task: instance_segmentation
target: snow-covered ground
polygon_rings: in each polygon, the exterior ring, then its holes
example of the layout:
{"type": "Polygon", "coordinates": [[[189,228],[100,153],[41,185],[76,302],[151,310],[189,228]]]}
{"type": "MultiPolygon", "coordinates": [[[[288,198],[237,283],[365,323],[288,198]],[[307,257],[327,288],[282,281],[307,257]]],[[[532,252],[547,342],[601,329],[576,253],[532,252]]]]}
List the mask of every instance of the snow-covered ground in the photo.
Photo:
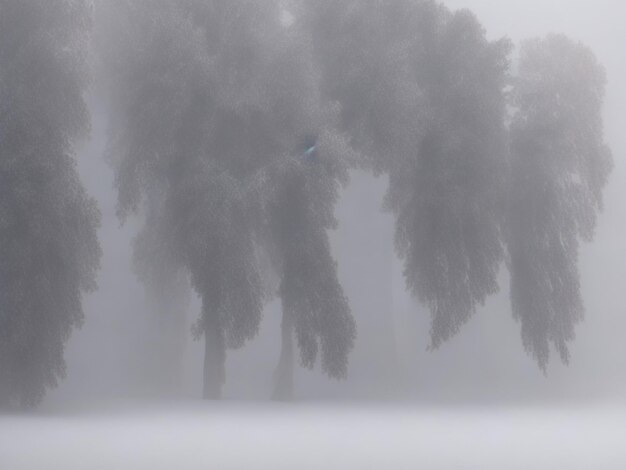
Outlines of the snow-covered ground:
{"type": "Polygon", "coordinates": [[[430,408],[415,406],[360,404],[258,404],[227,402],[219,404],[192,404],[131,411],[119,408],[96,412],[38,414],[30,416],[0,416],[0,470],[34,469],[116,469],[181,470],[185,469],[220,470],[250,469],[293,470],[323,469],[440,470],[626,470],[626,408],[546,408],[530,407],[508,408],[430,408]]]}

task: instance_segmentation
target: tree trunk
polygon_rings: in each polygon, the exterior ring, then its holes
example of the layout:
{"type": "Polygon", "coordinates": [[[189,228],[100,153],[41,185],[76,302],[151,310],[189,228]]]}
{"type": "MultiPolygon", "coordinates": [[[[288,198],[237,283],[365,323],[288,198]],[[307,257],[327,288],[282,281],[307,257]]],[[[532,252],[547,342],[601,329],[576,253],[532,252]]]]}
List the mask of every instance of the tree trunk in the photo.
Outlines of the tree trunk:
{"type": "Polygon", "coordinates": [[[293,318],[290,310],[286,307],[284,299],[282,305],[281,340],[281,351],[278,365],[275,372],[274,381],[274,388],[272,396],[272,400],[277,400],[288,401],[293,399],[294,352],[293,329],[294,331],[293,318]]]}
{"type": "Polygon", "coordinates": [[[225,380],[225,355],[226,357],[224,334],[219,319],[219,315],[215,312],[205,312],[204,316],[205,326],[205,345],[203,398],[206,400],[217,400],[221,398],[222,390],[222,386],[225,380]]]}
{"type": "Polygon", "coordinates": [[[4,374],[4,371],[0,371],[0,411],[10,410],[10,402],[8,390],[8,375],[4,374]]]}
{"type": "Polygon", "coordinates": [[[151,330],[150,341],[144,341],[149,360],[146,376],[151,391],[159,396],[170,397],[177,397],[181,395],[183,388],[183,361],[187,338],[187,315],[189,304],[189,298],[186,285],[178,284],[165,284],[156,288],[150,287],[148,291],[148,300],[150,309],[154,314],[150,316],[151,330]]]}

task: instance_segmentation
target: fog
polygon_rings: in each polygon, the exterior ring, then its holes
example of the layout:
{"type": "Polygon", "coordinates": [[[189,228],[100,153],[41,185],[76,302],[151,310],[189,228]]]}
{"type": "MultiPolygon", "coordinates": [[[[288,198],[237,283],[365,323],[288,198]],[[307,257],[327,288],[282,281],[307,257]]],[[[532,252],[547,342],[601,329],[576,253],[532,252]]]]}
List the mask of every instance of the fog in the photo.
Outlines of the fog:
{"type": "MultiPolygon", "coordinates": [[[[605,207],[599,219],[594,241],[581,247],[581,277],[586,316],[572,345],[572,363],[567,367],[553,360],[546,378],[528,358],[519,344],[519,329],[510,312],[506,272],[500,274],[501,292],[490,299],[453,340],[434,352],[428,352],[429,312],[406,292],[400,263],[393,250],[393,217],[381,210],[387,181],[363,171],[354,171],[336,209],[340,225],[330,236],[341,279],[358,325],[356,345],[350,356],[350,374],[346,381],[332,383],[314,372],[297,369],[298,396],[317,397],[384,397],[391,389],[402,388],[401,395],[430,400],[451,399],[456,401],[572,399],[621,401],[626,391],[625,352],[620,332],[624,321],[619,298],[626,267],[621,235],[626,229],[621,189],[626,178],[621,159],[625,146],[619,114],[626,102],[626,95],[619,84],[626,71],[622,47],[618,2],[524,2],[451,1],[446,3],[451,8],[471,8],[482,22],[490,38],[507,36],[516,41],[557,31],[588,44],[605,67],[608,79],[604,111],[606,139],[614,154],[615,165],[605,192],[605,207]],[[389,371],[385,355],[397,355],[402,374],[389,371]],[[393,312],[395,331],[387,331],[390,325],[382,312],[393,312]],[[381,385],[381,377],[394,373],[391,384],[381,385]],[[390,352],[393,335],[402,351],[390,352]]],[[[115,194],[112,190],[112,172],[102,157],[105,147],[106,120],[103,107],[91,101],[93,135],[78,161],[82,178],[90,194],[96,196],[103,215],[100,238],[104,253],[97,292],[86,297],[86,319],[84,327],[73,335],[67,347],[68,377],[49,397],[50,401],[91,396],[101,398],[143,394],[141,380],[150,352],[147,345],[137,343],[138,337],[149,335],[150,316],[142,287],[133,274],[131,239],[140,223],[132,220],[121,228],[115,214],[115,194]]],[[[269,394],[271,377],[279,349],[274,337],[280,325],[279,303],[273,302],[265,308],[260,334],[241,350],[229,351],[225,396],[263,399],[269,394]]],[[[184,362],[184,390],[190,397],[198,394],[203,347],[188,337],[184,362]]],[[[194,299],[187,314],[189,325],[196,316],[200,305],[194,299]]]]}
{"type": "MultiPolygon", "coordinates": [[[[471,303],[454,314],[449,332],[433,326],[437,306],[455,304],[453,289],[425,288],[422,276],[438,275],[416,248],[397,250],[396,223],[402,213],[389,205],[388,187],[402,184],[404,153],[392,164],[369,157],[383,144],[365,138],[358,148],[359,127],[340,124],[341,115],[317,88],[319,69],[293,87],[279,77],[301,77],[308,64],[286,65],[273,74],[236,56],[210,63],[234,63],[241,73],[215,86],[216,107],[240,86],[242,95],[265,113],[265,103],[252,87],[282,103],[259,119],[238,102],[231,106],[247,126],[258,131],[278,129],[270,139],[258,138],[257,170],[240,154],[255,148],[255,132],[237,138],[228,171],[247,182],[275,163],[264,150],[292,151],[296,137],[287,135],[296,128],[323,166],[325,181],[316,186],[299,166],[268,170],[267,181],[288,196],[267,196],[270,220],[277,220],[275,232],[258,229],[260,239],[268,241],[269,262],[261,254],[259,288],[274,292],[257,304],[253,269],[242,283],[250,290],[227,298],[234,312],[261,309],[257,334],[254,315],[234,319],[215,342],[225,343],[225,377],[219,402],[207,389],[207,366],[219,376],[220,364],[206,364],[205,338],[209,338],[207,285],[238,278],[230,272],[203,270],[199,246],[191,235],[173,258],[181,265],[183,287],[174,292],[139,279],[134,241],[144,226],[155,233],[181,213],[190,198],[214,188],[182,183],[180,192],[149,198],[161,173],[138,177],[132,172],[151,171],[149,156],[167,144],[167,123],[157,122],[147,131],[126,90],[144,83],[139,65],[130,72],[123,68],[150,54],[150,42],[112,32],[110,19],[96,24],[89,65],[95,75],[83,93],[91,121],[90,135],[76,139],[77,171],[87,194],[95,198],[102,217],[97,234],[102,253],[95,290],[82,294],[84,324],[73,330],[64,346],[65,377],[48,389],[37,410],[0,414],[0,467],[9,469],[52,468],[342,468],[619,469],[626,465],[622,443],[626,426],[626,326],[622,297],[626,271],[626,168],[622,110],[626,109],[625,5],[617,0],[447,0],[442,3],[451,10],[467,8],[475,14],[491,42],[507,36],[513,43],[511,73],[518,73],[522,41],[556,32],[588,47],[604,69],[607,81],[602,110],[604,140],[614,160],[590,242],[574,234],[584,319],[573,322],[573,339],[566,323],[545,336],[550,355],[544,367],[537,337],[521,338],[524,317],[514,318],[509,284],[515,233],[502,242],[503,254],[485,252],[484,259],[493,259],[499,291],[489,296],[489,279],[471,292],[471,303]],[[289,213],[297,186],[281,183],[293,175],[319,200],[307,222],[324,279],[336,278],[340,291],[328,304],[338,312],[334,329],[317,328],[311,335],[316,345],[312,368],[302,367],[308,350],[298,335],[307,321],[294,312],[293,396],[281,403],[275,402],[285,350],[284,311],[289,311],[288,283],[292,244],[276,242],[296,236],[289,213]],[[421,259],[413,286],[407,286],[404,272],[416,269],[405,260],[421,259]],[[177,315],[173,318],[154,313],[165,299],[177,315]],[[147,136],[154,137],[136,159],[129,157],[147,136]],[[144,192],[134,202],[128,190],[134,183],[144,192]],[[565,343],[569,361],[559,359],[559,339],[565,343]],[[309,89],[315,105],[294,97],[309,89]],[[336,216],[336,227],[325,218],[327,209],[336,216]],[[342,288],[351,316],[342,310],[342,288]],[[324,259],[327,233],[331,258],[324,259]],[[315,129],[315,141],[308,143],[309,129],[315,129]],[[357,329],[352,339],[350,318],[357,329]],[[281,119],[270,119],[277,108],[281,119]]],[[[299,35],[290,43],[250,27],[241,37],[269,50],[269,59],[298,56],[299,35]]],[[[175,134],[190,155],[203,146],[222,150],[215,160],[230,158],[228,131],[208,137],[192,128],[185,136],[175,134]]],[[[245,256],[255,221],[249,220],[227,236],[234,265],[250,267],[245,256]]],[[[199,86],[204,61],[189,67],[178,67],[172,80],[181,88],[199,86]]],[[[258,2],[249,2],[254,13],[240,14],[241,24],[231,19],[233,36],[249,22],[262,24],[272,14],[258,2]]],[[[280,2],[284,29],[297,27],[297,14],[312,15],[301,2],[280,2]]],[[[499,158],[497,143],[487,146],[485,137],[479,144],[491,179],[484,186],[502,187],[489,153],[499,158]]],[[[239,213],[235,210],[190,227],[206,239],[216,236],[212,228],[239,213]]],[[[192,14],[172,20],[173,37],[207,13],[190,0],[192,14]]],[[[114,15],[132,3],[117,0],[108,4],[96,1],[95,15],[114,15]]],[[[359,112],[350,94],[332,84],[325,86],[359,112]]],[[[183,57],[197,46],[192,33],[176,53],[183,57]]],[[[159,248],[188,234],[165,230],[159,248]]],[[[137,35],[164,20],[157,14],[132,32],[137,35]]],[[[397,119],[412,116],[409,96],[390,105],[406,102],[397,119]]],[[[165,88],[161,110],[181,91],[165,88]]],[[[244,210],[255,211],[265,196],[260,192],[244,210]]],[[[463,180],[468,197],[480,188],[463,180]]],[[[16,0],[0,0],[0,17],[6,9],[16,0]]],[[[153,2],[165,12],[176,2],[153,2]]],[[[484,223],[478,241],[491,237],[484,223]]],[[[492,246],[471,241],[478,251],[492,246]]],[[[203,114],[192,109],[199,128],[203,114]]],[[[220,78],[206,73],[211,87],[220,78]]],[[[162,260],[154,269],[165,273],[162,260]]]]}

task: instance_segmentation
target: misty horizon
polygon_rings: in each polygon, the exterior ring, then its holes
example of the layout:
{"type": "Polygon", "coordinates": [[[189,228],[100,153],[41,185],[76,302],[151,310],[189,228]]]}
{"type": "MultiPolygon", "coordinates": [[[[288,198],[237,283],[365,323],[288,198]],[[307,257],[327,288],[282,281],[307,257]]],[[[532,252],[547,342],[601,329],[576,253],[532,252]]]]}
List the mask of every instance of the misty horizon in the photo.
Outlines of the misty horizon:
{"type": "Polygon", "coordinates": [[[100,467],[263,468],[471,468],[579,468],[620,469],[626,462],[619,440],[626,423],[626,322],[621,295],[626,274],[626,167],[622,112],[626,107],[626,31],[620,23],[626,9],[619,1],[377,0],[32,0],[0,0],[0,431],[9,437],[0,446],[0,467],[9,469],[91,465],[101,458],[100,467]]]}

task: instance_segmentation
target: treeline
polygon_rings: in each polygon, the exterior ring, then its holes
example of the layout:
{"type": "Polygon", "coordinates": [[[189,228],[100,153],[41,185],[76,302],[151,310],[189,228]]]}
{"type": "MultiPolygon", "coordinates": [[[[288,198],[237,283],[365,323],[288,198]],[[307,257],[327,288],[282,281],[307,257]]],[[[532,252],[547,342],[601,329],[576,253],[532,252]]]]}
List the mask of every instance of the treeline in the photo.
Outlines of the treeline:
{"type": "MultiPolygon", "coordinates": [[[[603,70],[589,49],[559,34],[523,42],[512,68],[513,45],[506,39],[491,42],[471,11],[451,11],[435,1],[403,0],[111,0],[0,0],[0,403],[35,406],[64,373],[63,347],[72,329],[82,322],[81,294],[93,289],[101,251],[96,237],[100,213],[78,180],[73,151],[90,127],[85,101],[88,65],[110,116],[107,157],[114,170],[118,218],[140,215],[144,224],[134,243],[134,265],[161,315],[177,316],[184,309],[185,289],[196,291],[203,306],[192,332],[205,340],[204,398],[220,398],[228,349],[242,347],[257,334],[266,302],[278,296],[282,302],[281,351],[275,377],[274,399],[291,399],[296,354],[302,366],[312,368],[318,361],[329,378],[345,378],[357,329],[331,253],[328,232],[337,225],[333,208],[354,167],[389,176],[385,207],[395,216],[396,250],[403,262],[407,289],[431,311],[431,349],[452,338],[499,286],[497,276],[503,262],[510,272],[512,313],[520,323],[524,347],[545,371],[552,346],[567,363],[568,345],[583,314],[577,258],[580,240],[591,240],[612,160],[602,133],[603,70]]],[[[168,323],[172,335],[187,334],[168,323]]]]}

